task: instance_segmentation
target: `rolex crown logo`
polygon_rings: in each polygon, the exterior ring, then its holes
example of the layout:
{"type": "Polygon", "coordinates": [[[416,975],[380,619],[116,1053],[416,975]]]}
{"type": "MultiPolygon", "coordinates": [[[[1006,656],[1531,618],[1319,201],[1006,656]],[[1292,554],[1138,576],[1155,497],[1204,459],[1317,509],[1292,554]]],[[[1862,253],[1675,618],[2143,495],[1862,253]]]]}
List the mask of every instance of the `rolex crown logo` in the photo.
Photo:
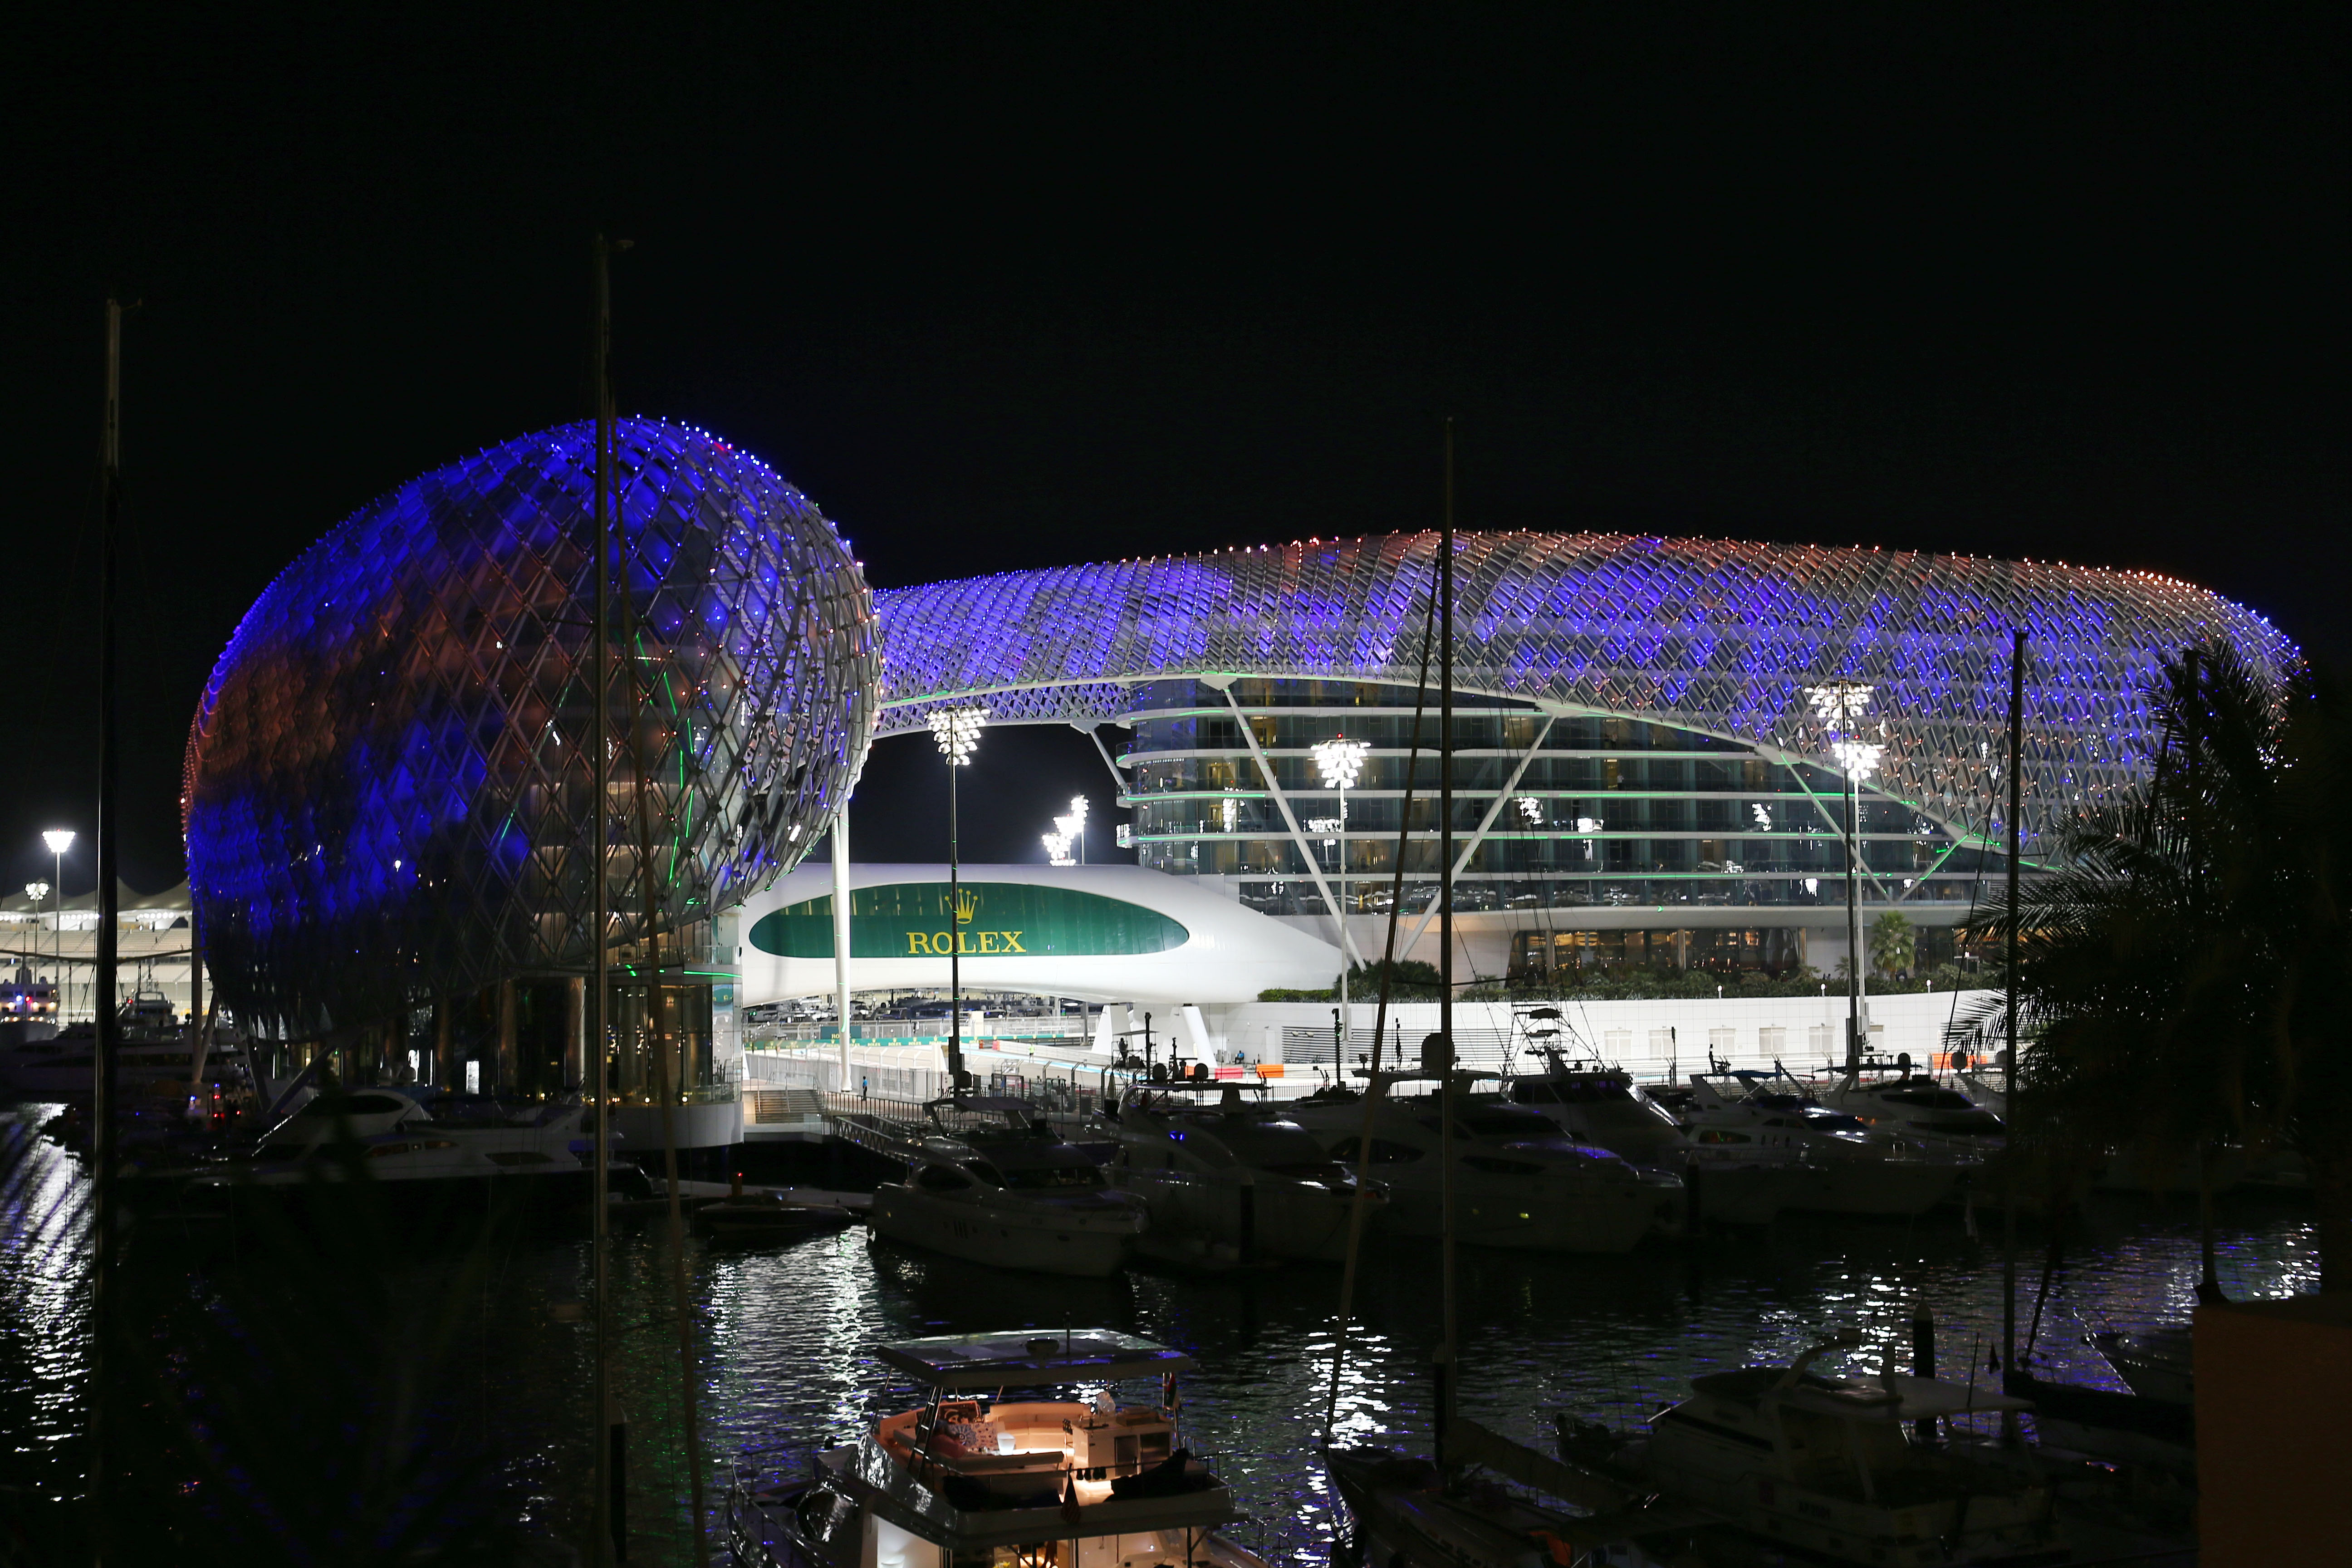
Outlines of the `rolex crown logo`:
{"type": "Polygon", "coordinates": [[[968,889],[958,889],[954,895],[954,917],[959,925],[970,923],[975,917],[981,898],[974,890],[968,889]]]}

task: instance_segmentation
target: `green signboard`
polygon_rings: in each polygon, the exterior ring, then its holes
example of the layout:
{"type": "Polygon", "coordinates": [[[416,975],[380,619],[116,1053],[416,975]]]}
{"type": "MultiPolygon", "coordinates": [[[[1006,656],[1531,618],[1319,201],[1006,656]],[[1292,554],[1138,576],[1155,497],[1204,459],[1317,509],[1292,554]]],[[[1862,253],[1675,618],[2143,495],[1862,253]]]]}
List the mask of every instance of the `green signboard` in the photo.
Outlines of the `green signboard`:
{"type": "MultiPolygon", "coordinates": [[[[855,889],[851,896],[851,955],[857,958],[1043,956],[1071,957],[1135,955],[1168,951],[1188,941],[1188,930],[1167,916],[1139,905],[1072,889],[1022,883],[962,883],[960,908],[951,903],[948,883],[922,882],[881,885],[855,889]]],[[[751,925],[748,941],[755,951],[788,958],[831,959],[835,952],[832,898],[828,895],[772,911],[751,925]]]]}

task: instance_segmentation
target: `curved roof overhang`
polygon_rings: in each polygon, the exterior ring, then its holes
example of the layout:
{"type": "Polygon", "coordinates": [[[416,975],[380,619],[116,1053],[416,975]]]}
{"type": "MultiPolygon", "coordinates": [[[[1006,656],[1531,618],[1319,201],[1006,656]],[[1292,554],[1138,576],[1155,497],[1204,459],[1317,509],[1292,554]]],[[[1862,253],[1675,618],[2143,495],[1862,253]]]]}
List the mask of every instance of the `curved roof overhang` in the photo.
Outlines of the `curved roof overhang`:
{"type": "MultiPolygon", "coordinates": [[[[1616,535],[1507,532],[1456,537],[1455,691],[1533,704],[1553,713],[1616,715],[1664,724],[1748,746],[1770,760],[1825,762],[1826,740],[1805,692],[1826,679],[1873,684],[1872,740],[1885,748],[1874,787],[1963,836],[1991,833],[2006,730],[2011,630],[2027,633],[2025,836],[2139,777],[2152,734],[2151,690],[2162,659],[2209,638],[2229,642],[2258,669],[2280,675],[2300,656],[2268,620],[2203,588],[2155,574],[1873,550],[1616,535]]],[[[921,730],[934,707],[982,701],[997,723],[1113,723],[1135,708],[1134,686],[1164,679],[1332,679],[1413,686],[1440,535],[1425,531],[1013,573],[877,594],[885,652],[879,736],[921,730]]]]}

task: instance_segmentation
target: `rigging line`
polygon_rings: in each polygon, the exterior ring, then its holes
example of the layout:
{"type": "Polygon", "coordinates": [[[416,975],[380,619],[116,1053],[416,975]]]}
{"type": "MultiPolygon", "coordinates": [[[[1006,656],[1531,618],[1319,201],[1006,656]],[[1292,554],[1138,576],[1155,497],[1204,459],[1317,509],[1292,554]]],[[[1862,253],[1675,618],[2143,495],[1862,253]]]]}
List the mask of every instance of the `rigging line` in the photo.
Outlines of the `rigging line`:
{"type": "MultiPolygon", "coordinates": [[[[646,663],[634,595],[624,589],[622,600],[624,647],[636,646],[642,657],[629,662],[631,787],[640,848],[635,871],[645,921],[641,936],[646,966],[639,1035],[652,1055],[663,1136],[667,1216],[677,1331],[682,1422],[691,1497],[695,1568],[703,1568],[709,1563],[693,1347],[693,1324],[684,1257],[684,1229],[670,1049],[657,1030],[662,961],[644,742],[651,675],[641,668],[646,663]]],[[[682,1016],[678,1035],[681,1050],[686,1039],[682,1016]]],[[[678,956],[682,973],[686,959],[681,946],[678,956]]],[[[683,931],[673,933],[682,942],[683,931]]]]}
{"type": "MultiPolygon", "coordinates": [[[[1335,1425],[1339,1376],[1345,1355],[1365,1213],[1365,1200],[1373,1131],[1373,1114],[1380,1094],[1380,1056],[1396,965],[1395,953],[1407,855],[1411,843],[1413,795],[1426,706],[1428,666],[1433,635],[1437,596],[1433,585],[1427,596],[1413,723],[1408,752],[1381,981],[1364,1097],[1365,1109],[1356,1161],[1356,1187],[1350,1202],[1349,1242],[1344,1260],[1341,1299],[1334,1343],[1323,1440],[1328,1448],[1335,1425]]],[[[1344,1082],[1346,1046],[1343,1042],[1334,1074],[1335,1081],[1344,1082]]]]}
{"type": "Polygon", "coordinates": [[[1340,954],[1344,965],[1353,954],[1360,964],[1361,961],[1345,918],[1269,762],[1259,744],[1248,715],[1242,709],[1228,684],[1222,693],[1235,719],[1251,756],[1256,763],[1307,868],[1310,878],[1339,930],[1340,954]]]}

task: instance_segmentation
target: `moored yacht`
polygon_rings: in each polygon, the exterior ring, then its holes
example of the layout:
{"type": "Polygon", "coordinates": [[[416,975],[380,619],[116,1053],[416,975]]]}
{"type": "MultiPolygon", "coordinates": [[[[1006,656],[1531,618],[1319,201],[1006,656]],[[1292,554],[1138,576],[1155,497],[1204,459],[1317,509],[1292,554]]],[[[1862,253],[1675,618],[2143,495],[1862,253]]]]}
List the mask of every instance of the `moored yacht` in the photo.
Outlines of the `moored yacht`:
{"type": "Polygon", "coordinates": [[[413,1196],[490,1183],[509,1196],[541,1204],[583,1201],[592,1170],[581,1126],[585,1109],[578,1098],[514,1106],[480,1097],[443,1096],[427,1103],[385,1089],[363,1088],[319,1093],[268,1130],[255,1147],[221,1163],[160,1176],[182,1176],[197,1192],[234,1194],[382,1184],[413,1196]]]}
{"type": "Polygon", "coordinates": [[[806,1474],[770,1483],[740,1468],[726,1500],[734,1561],[750,1568],[1266,1568],[1262,1561],[1219,1532],[1242,1516],[1228,1488],[1182,1445],[1177,1377],[1193,1364],[1184,1354],[1135,1336],[1090,1329],[943,1336],[874,1346],[876,1359],[919,1385],[923,1402],[875,1422],[854,1445],[816,1453],[806,1474]],[[1101,1388],[1097,1397],[1006,1399],[1007,1390],[1070,1390],[1101,1388]],[[1140,1403],[1120,1405],[1110,1391],[1139,1381],[1150,1392],[1140,1403]]]}
{"type": "Polygon", "coordinates": [[[1966,1155],[1995,1152],[2004,1145],[2007,1128],[2000,1116],[1979,1106],[1958,1089],[1939,1084],[1930,1077],[1914,1074],[1907,1053],[1894,1062],[1868,1061],[1845,1075],[1822,1097],[1826,1108],[1849,1113],[1868,1126],[1926,1148],[1966,1155]]]}
{"type": "MultiPolygon", "coordinates": [[[[1457,1089],[1453,1098],[1456,1237],[1464,1242],[1507,1248],[1590,1253],[1626,1252],[1654,1231],[1679,1227],[1685,1202],[1681,1180],[1664,1173],[1640,1171],[1615,1152],[1573,1142],[1550,1120],[1491,1092],[1473,1095],[1457,1089]]],[[[1381,1073],[1371,1084],[1370,1171],[1390,1192],[1379,1222],[1391,1234],[1436,1237],[1444,1229],[1441,1094],[1397,1096],[1391,1085],[1433,1081],[1433,1075],[1381,1073]]],[[[1360,1157],[1366,1110],[1360,1102],[1333,1100],[1295,1107],[1299,1122],[1339,1161],[1353,1165],[1360,1157]]],[[[1458,1084],[1486,1075],[1455,1074],[1458,1084]]]]}
{"type": "Polygon", "coordinates": [[[1906,1567],[2006,1561],[2058,1550],[2050,1489],[2021,1473],[1916,1440],[1914,1426],[1963,1415],[2031,1409],[2029,1402],[1961,1385],[1887,1373],[1868,1381],[1831,1380],[1807,1369],[1823,1351],[1859,1343],[1844,1336],[1815,1345],[1789,1367],[1748,1367],[1695,1378],[1692,1395],[1653,1418],[1648,1437],[1623,1444],[1591,1427],[1563,1433],[1563,1458],[1643,1478],[1664,1494],[1774,1544],[1849,1563],[1906,1567]]]}
{"type": "MultiPolygon", "coordinates": [[[[118,1090],[131,1098],[172,1089],[193,1092],[199,1078],[206,1085],[240,1088],[245,1083],[243,1064],[226,1035],[203,1049],[197,1026],[175,1021],[169,1000],[158,993],[138,993],[119,1010],[115,1068],[118,1090]]],[[[37,1033],[29,1026],[16,1038],[0,1037],[0,1085],[26,1098],[86,1102],[94,1091],[96,1051],[96,1025],[84,1020],[58,1031],[37,1033]]]]}
{"type": "Polygon", "coordinates": [[[21,1045],[54,1037],[58,1031],[58,991],[56,984],[47,979],[36,979],[28,968],[20,966],[12,981],[0,982],[0,1058],[21,1045]]]}
{"type": "Polygon", "coordinates": [[[1701,1145],[1788,1159],[1793,1193],[1790,1207],[1853,1215],[1917,1215],[1945,1199],[1976,1162],[1958,1156],[1913,1149],[1890,1134],[1874,1130],[1849,1113],[1827,1108],[1792,1080],[1751,1071],[1691,1075],[1692,1096],[1685,1128],[1701,1145]]]}
{"type": "Polygon", "coordinates": [[[968,1097],[935,1101],[926,1108],[934,1129],[899,1152],[910,1167],[905,1181],[878,1185],[867,1217],[870,1230],[881,1237],[1003,1268],[1086,1277],[1105,1277],[1120,1268],[1147,1219],[1143,1199],[1108,1187],[1101,1167],[1030,1115],[1025,1101],[968,1097]]]}
{"type": "Polygon", "coordinates": [[[1623,1068],[1599,1061],[1571,1061],[1558,1050],[1538,1047],[1543,1071],[1512,1075],[1503,1089],[1509,1100],[1554,1121],[1573,1142],[1610,1150],[1634,1164],[1675,1174],[1692,1190],[1698,1219],[1721,1224],[1766,1224],[1801,1194],[1788,1162],[1764,1152],[1697,1141],[1623,1068]]]}
{"type": "Polygon", "coordinates": [[[2145,1398],[2182,1405],[2195,1405],[2193,1340],[2190,1324],[2183,1322],[2130,1331],[2104,1330],[2091,1335],[2092,1342],[2133,1393],[2145,1398]]]}
{"type": "MultiPolygon", "coordinates": [[[[1108,1173],[1112,1184],[1144,1199],[1150,1219],[1142,1247],[1155,1257],[1212,1264],[1240,1264],[1283,1259],[1339,1261],[1345,1254],[1358,1186],[1353,1169],[1330,1155],[1307,1130],[1279,1107],[1243,1105],[1239,1089],[1227,1085],[1213,1107],[1179,1088],[1130,1087],[1103,1119],[1118,1147],[1108,1173]]],[[[1384,1188],[1366,1183],[1365,1202],[1374,1212],[1388,1201],[1384,1188]]]]}

